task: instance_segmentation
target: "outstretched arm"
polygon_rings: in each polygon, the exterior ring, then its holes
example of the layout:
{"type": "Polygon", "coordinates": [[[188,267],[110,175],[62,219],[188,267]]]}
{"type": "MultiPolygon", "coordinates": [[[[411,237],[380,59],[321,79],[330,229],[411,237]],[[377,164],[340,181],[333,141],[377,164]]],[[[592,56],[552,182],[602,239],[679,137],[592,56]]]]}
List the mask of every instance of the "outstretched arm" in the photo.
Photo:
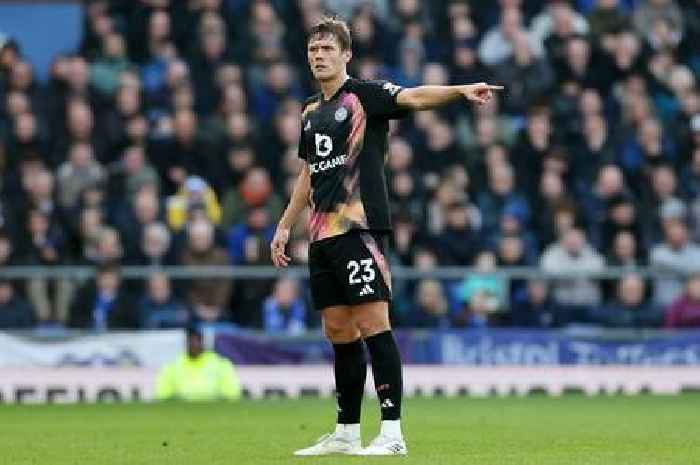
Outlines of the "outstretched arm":
{"type": "Polygon", "coordinates": [[[476,103],[481,105],[489,101],[493,96],[494,91],[503,90],[503,86],[490,85],[482,82],[483,83],[449,86],[440,86],[428,85],[404,89],[396,96],[396,102],[401,106],[416,110],[427,110],[437,108],[462,98],[476,103]]]}
{"type": "Polygon", "coordinates": [[[271,255],[274,265],[278,267],[286,267],[289,263],[291,259],[285,253],[285,248],[289,239],[291,227],[295,224],[299,215],[308,203],[310,192],[310,174],[308,164],[305,163],[297,179],[290,201],[281,218],[271,244],[271,255]]]}

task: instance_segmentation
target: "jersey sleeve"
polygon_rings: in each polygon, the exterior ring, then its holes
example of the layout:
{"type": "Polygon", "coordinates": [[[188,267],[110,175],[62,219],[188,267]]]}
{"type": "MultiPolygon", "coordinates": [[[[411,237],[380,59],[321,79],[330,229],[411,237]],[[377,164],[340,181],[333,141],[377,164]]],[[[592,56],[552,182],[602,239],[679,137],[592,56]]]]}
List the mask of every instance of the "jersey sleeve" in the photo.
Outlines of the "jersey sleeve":
{"type": "Polygon", "coordinates": [[[376,117],[384,119],[399,119],[404,117],[409,113],[409,109],[401,106],[397,103],[397,96],[403,89],[402,87],[385,80],[377,80],[373,81],[363,81],[358,85],[357,92],[366,111],[369,117],[376,117]]]}
{"type": "Polygon", "coordinates": [[[303,125],[304,125],[304,118],[302,115],[301,120],[301,126],[298,144],[298,151],[297,153],[298,157],[304,160],[307,160],[307,153],[305,141],[303,125]]]}

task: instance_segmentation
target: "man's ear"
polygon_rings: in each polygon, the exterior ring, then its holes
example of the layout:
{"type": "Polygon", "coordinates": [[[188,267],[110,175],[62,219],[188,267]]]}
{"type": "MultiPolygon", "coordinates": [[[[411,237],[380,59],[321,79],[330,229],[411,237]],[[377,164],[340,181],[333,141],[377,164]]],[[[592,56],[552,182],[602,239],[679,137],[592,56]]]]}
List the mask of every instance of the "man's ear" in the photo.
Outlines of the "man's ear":
{"type": "Polygon", "coordinates": [[[349,49],[342,52],[342,55],[344,59],[345,63],[349,63],[351,61],[352,57],[352,51],[349,49]]]}

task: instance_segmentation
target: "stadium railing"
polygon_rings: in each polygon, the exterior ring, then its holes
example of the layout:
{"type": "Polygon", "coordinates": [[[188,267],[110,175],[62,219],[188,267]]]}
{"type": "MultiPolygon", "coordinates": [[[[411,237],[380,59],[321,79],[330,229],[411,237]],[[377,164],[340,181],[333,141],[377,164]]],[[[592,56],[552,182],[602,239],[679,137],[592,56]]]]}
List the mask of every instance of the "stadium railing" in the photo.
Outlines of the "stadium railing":
{"type": "MultiPolygon", "coordinates": [[[[684,272],[654,267],[609,267],[599,271],[584,270],[548,272],[536,267],[503,267],[488,271],[483,271],[468,267],[441,267],[425,270],[408,267],[396,266],[392,267],[392,278],[399,280],[433,279],[448,280],[458,280],[473,275],[483,274],[508,280],[515,279],[530,279],[537,278],[548,280],[583,278],[606,280],[616,279],[629,274],[636,274],[645,279],[666,278],[681,278],[700,271],[700,262],[697,269],[684,272]]],[[[163,273],[174,279],[203,278],[260,279],[273,279],[283,277],[302,279],[308,277],[308,268],[299,266],[280,269],[270,266],[201,266],[197,267],[177,266],[154,267],[148,266],[123,266],[120,271],[123,277],[129,279],[145,278],[155,272],[163,273]]],[[[66,278],[80,280],[88,279],[94,276],[97,267],[89,266],[13,266],[0,269],[0,279],[66,278]]]]}

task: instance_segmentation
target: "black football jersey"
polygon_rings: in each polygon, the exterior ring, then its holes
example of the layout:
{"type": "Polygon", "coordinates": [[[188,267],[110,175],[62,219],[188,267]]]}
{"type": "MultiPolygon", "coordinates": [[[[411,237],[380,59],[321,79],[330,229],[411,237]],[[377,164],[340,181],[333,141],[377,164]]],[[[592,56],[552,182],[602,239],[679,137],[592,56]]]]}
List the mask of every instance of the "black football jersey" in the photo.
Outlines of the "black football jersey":
{"type": "Polygon", "coordinates": [[[388,196],[385,173],[388,143],[388,120],[403,117],[407,111],[396,103],[396,97],[403,88],[386,81],[366,81],[349,78],[331,99],[325,101],[321,93],[310,98],[305,102],[302,114],[302,129],[299,144],[299,156],[308,163],[311,179],[310,203],[312,210],[310,222],[311,242],[339,235],[352,230],[368,230],[387,233],[391,228],[388,196]]]}

